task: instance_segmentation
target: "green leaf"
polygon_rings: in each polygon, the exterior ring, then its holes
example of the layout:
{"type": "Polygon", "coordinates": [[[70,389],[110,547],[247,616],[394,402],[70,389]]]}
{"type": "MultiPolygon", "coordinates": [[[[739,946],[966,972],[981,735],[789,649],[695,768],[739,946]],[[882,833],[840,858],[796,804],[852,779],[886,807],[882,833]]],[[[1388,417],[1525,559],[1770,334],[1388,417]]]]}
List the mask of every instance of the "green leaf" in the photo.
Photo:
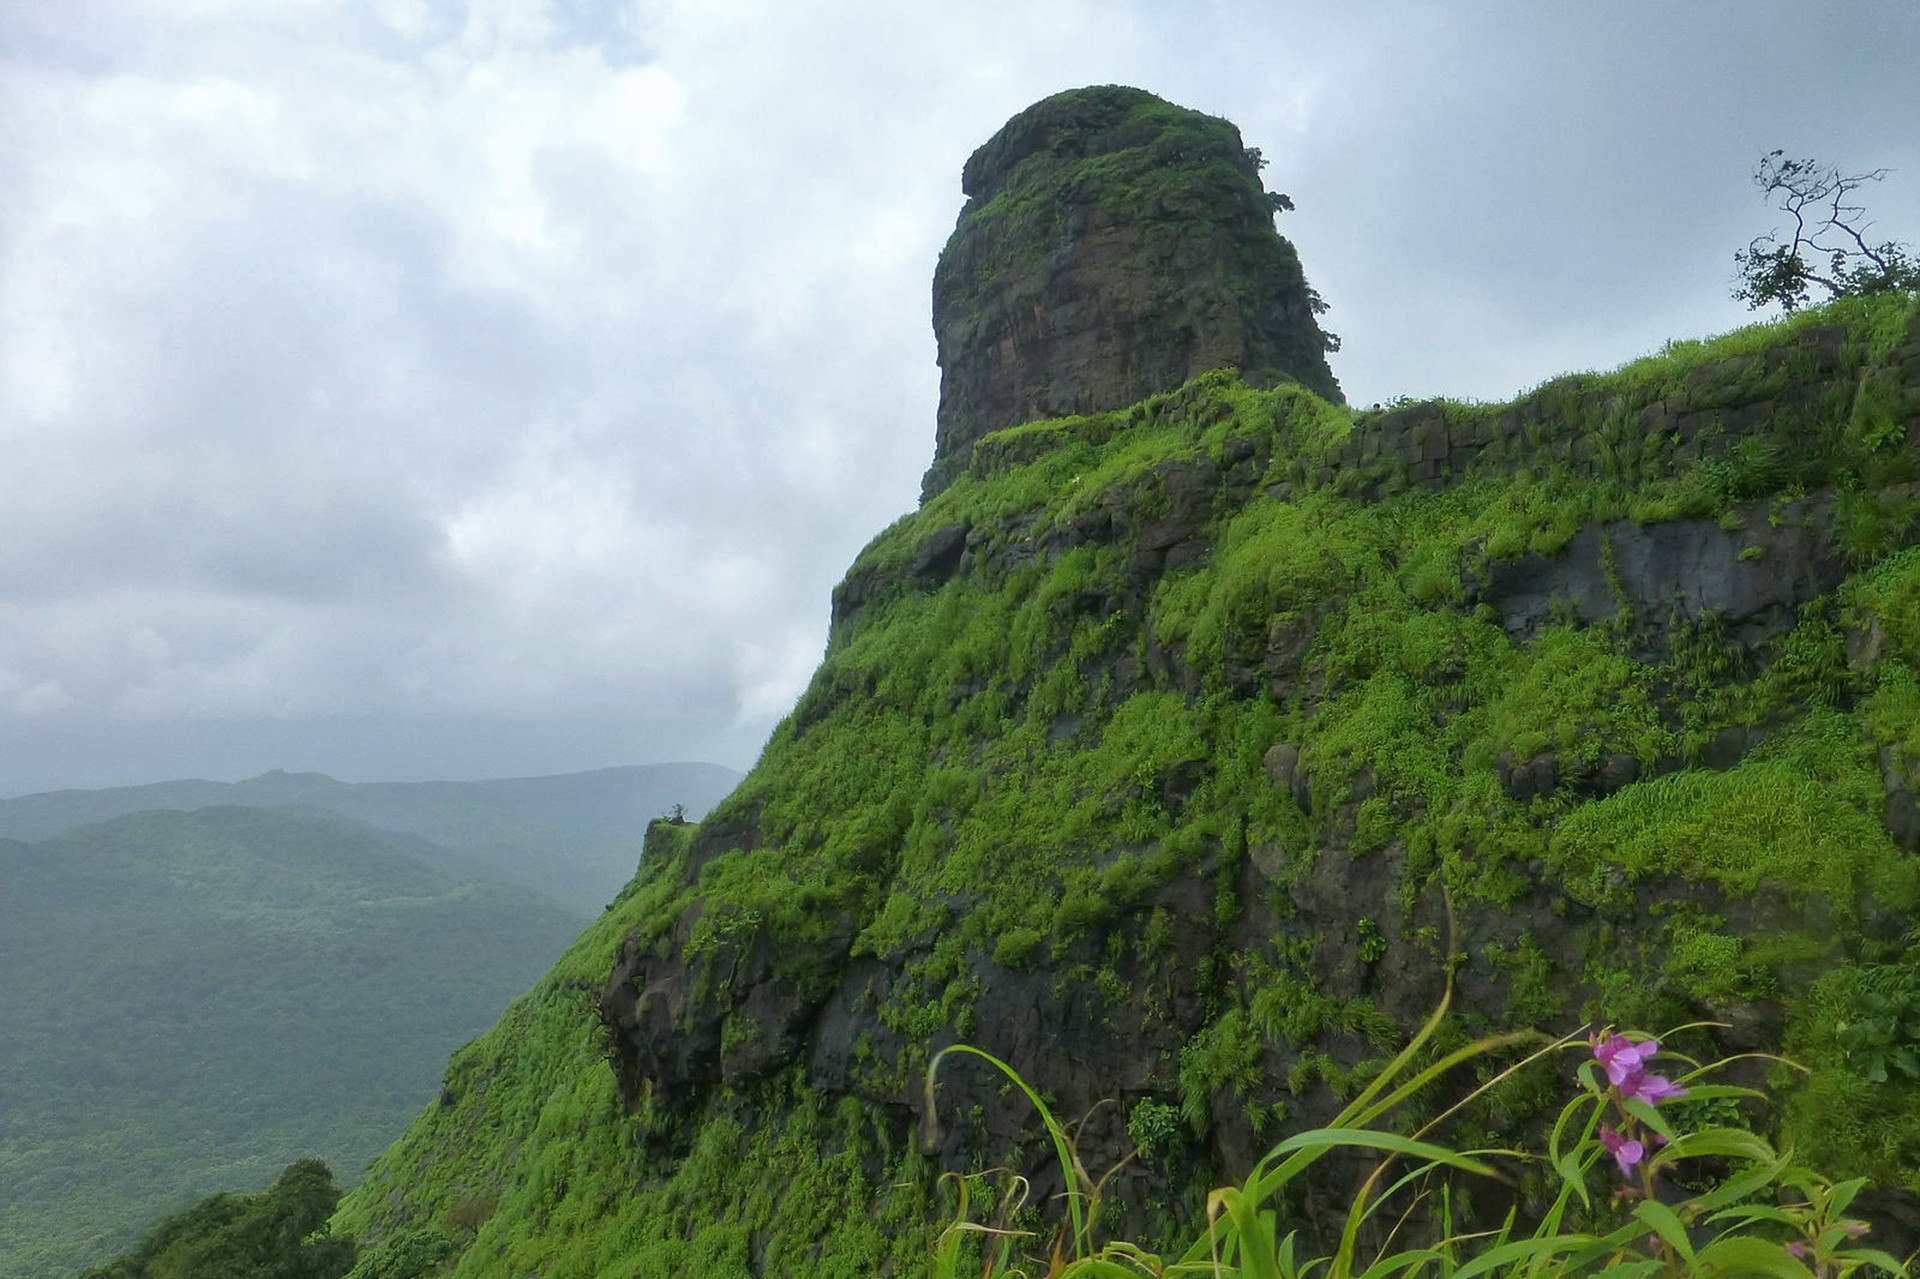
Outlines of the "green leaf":
{"type": "Polygon", "coordinates": [[[1474,1276],[1521,1262],[1571,1253],[1596,1241],[1590,1236],[1550,1236],[1518,1240],[1487,1250],[1450,1274],[1449,1279],[1470,1279],[1474,1276]]]}
{"type": "Polygon", "coordinates": [[[1235,1188],[1223,1188],[1214,1192],[1214,1198],[1222,1207],[1230,1223],[1234,1237],[1239,1241],[1242,1263],[1239,1274],[1245,1279],[1283,1279],[1275,1249],[1275,1230],[1273,1214],[1258,1211],[1256,1200],[1235,1188]]]}
{"type": "Polygon", "coordinates": [[[1745,1225],[1757,1221],[1767,1221],[1782,1224],[1797,1230],[1803,1225],[1803,1215],[1766,1205],[1742,1205],[1714,1213],[1706,1219],[1707,1224],[1726,1224],[1745,1225]]]}
{"type": "Polygon", "coordinates": [[[1872,1248],[1850,1248],[1836,1254],[1838,1259],[1848,1262],[1855,1262],[1871,1265],[1895,1275],[1906,1276],[1909,1272],[1906,1266],[1890,1254],[1880,1249],[1872,1248]]]}
{"type": "Polygon", "coordinates": [[[1641,1200],[1635,1207],[1633,1216],[1646,1223],[1662,1240],[1690,1264],[1695,1260],[1694,1248],[1684,1226],[1672,1209],[1656,1200],[1641,1200]]]}
{"type": "Polygon", "coordinates": [[[1060,1271],[1060,1279],[1142,1279],[1142,1275],[1152,1275],[1153,1271],[1138,1267],[1125,1265],[1103,1257],[1088,1257],[1071,1263],[1060,1271]]]}
{"type": "Polygon", "coordinates": [[[1730,1178],[1715,1190],[1696,1197],[1689,1201],[1695,1212],[1708,1212],[1741,1202],[1773,1186],[1777,1175],[1777,1164],[1767,1163],[1749,1169],[1730,1178]]]}
{"type": "Polygon", "coordinates": [[[1863,1177],[1842,1181],[1834,1184],[1828,1192],[1825,1206],[1828,1215],[1835,1216],[1842,1214],[1866,1185],[1868,1180],[1863,1177]]]}
{"type": "Polygon", "coordinates": [[[1625,1102],[1625,1110],[1651,1130],[1669,1138],[1674,1137],[1670,1117],[1664,1114],[1655,1107],[1638,1099],[1625,1102]]]}
{"type": "Polygon", "coordinates": [[[1751,1133],[1731,1128],[1713,1128],[1678,1136],[1656,1153],[1656,1162],[1663,1165],[1682,1159],[1710,1156],[1744,1159],[1759,1163],[1775,1163],[1779,1158],[1769,1143],[1751,1133]]]}
{"type": "Polygon", "coordinates": [[[1735,1236],[1717,1240],[1700,1249],[1696,1261],[1702,1272],[1732,1276],[1775,1276],[1779,1279],[1811,1279],[1812,1273],[1804,1263],[1790,1254],[1780,1244],[1750,1236],[1735,1236]]]}
{"type": "Polygon", "coordinates": [[[1555,1169],[1566,1186],[1571,1188],[1578,1196],[1583,1207],[1591,1207],[1591,1200],[1584,1183],[1584,1173],[1595,1162],[1591,1156],[1583,1159],[1581,1150],[1576,1149],[1567,1152],[1555,1161],[1555,1169]]]}
{"type": "Polygon", "coordinates": [[[1597,1272],[1596,1279],[1634,1279],[1638,1276],[1657,1274],[1666,1268],[1658,1259],[1637,1259],[1617,1263],[1597,1272]]]}
{"type": "Polygon", "coordinates": [[[1297,1231],[1289,1233],[1280,1243],[1277,1260],[1282,1273],[1290,1279],[1300,1273],[1295,1258],[1297,1231]]]}
{"type": "Polygon", "coordinates": [[[1430,1264],[1444,1265],[1446,1255],[1433,1249],[1422,1248],[1407,1250],[1379,1260],[1359,1275],[1356,1279],[1385,1279],[1389,1276],[1430,1264]]]}
{"type": "Polygon", "coordinates": [[[1564,1145],[1567,1130],[1571,1127],[1582,1109],[1589,1111],[1581,1125],[1581,1134],[1575,1141],[1576,1146],[1591,1140],[1603,1112],[1604,1102],[1596,1095],[1582,1095],[1574,1098],[1563,1107],[1550,1133],[1548,1144],[1549,1159],[1558,1167],[1567,1150],[1564,1145]]]}
{"type": "Polygon", "coordinates": [[[1679,1101],[1688,1103],[1728,1098],[1743,1099],[1765,1099],[1767,1094],[1758,1090],[1733,1085],[1715,1084],[1691,1084],[1687,1085],[1687,1096],[1679,1101]]]}

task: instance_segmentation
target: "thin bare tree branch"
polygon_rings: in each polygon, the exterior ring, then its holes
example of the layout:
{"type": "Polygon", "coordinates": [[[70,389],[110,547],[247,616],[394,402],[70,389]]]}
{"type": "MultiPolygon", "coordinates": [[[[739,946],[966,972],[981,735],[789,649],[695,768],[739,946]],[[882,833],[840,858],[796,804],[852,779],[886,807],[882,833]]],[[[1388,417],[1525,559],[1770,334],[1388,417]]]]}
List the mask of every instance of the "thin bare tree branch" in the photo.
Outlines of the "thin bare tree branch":
{"type": "Polygon", "coordinates": [[[1851,175],[1809,159],[1788,159],[1777,149],[1762,157],[1753,174],[1753,181],[1793,222],[1791,237],[1783,240],[1778,228],[1754,239],[1745,250],[1735,252],[1739,282],[1733,294],[1756,309],[1776,302],[1790,312],[1812,300],[1814,286],[1826,290],[1826,299],[1892,290],[1920,288],[1920,267],[1908,245],[1892,241],[1871,243],[1865,206],[1848,202],[1851,194],[1868,183],[1882,181],[1889,171],[1883,168],[1851,175]],[[1824,271],[1812,264],[1815,255],[1826,260],[1824,271]]]}

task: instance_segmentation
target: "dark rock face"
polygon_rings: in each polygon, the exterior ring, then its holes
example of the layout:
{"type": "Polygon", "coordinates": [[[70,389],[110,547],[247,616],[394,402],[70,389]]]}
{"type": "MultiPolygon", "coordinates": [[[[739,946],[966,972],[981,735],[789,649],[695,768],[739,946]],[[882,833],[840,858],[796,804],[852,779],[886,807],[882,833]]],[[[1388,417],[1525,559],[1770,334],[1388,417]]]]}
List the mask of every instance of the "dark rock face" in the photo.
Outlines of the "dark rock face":
{"type": "MultiPolygon", "coordinates": [[[[941,262],[934,301],[945,381],[930,494],[967,475],[854,566],[835,594],[829,659],[761,763],[765,780],[700,826],[597,994],[615,1072],[669,1161],[707,1113],[776,1125],[798,1087],[897,1132],[928,1115],[923,1070],[931,1053],[962,1040],[1015,1064],[1077,1131],[1077,1151],[1095,1175],[1130,1159],[1108,1188],[1132,1232],[1145,1209],[1245,1175],[1280,1125],[1310,1129],[1339,1111],[1341,1076],[1395,1048],[1453,985],[1456,1011],[1487,1027],[1563,1017],[1618,970],[1666,1005],[1723,1025],[1720,1052],[1777,1051],[1793,993],[1851,954],[1880,954],[1911,925],[1911,900],[1829,902],[1784,880],[1752,890],[1555,840],[1576,807],[1679,769],[1735,770],[1814,696],[1784,676],[1752,722],[1720,707],[1687,731],[1692,662],[1724,662],[1726,684],[1750,683],[1815,626],[1861,552],[1835,532],[1864,483],[1897,515],[1900,546],[1920,538],[1920,312],[1869,339],[1843,323],[1787,330],[1770,346],[1636,378],[1562,378],[1507,406],[1406,405],[1324,429],[1325,404],[1283,388],[1267,422],[1221,366],[1336,393],[1299,265],[1272,229],[1254,167],[1231,127],[1132,90],[1099,88],[1051,98],[1013,121],[967,165],[968,206],[941,262]],[[1551,747],[1451,728],[1501,705],[1494,679],[1530,669],[1494,658],[1568,629],[1603,633],[1608,653],[1639,664],[1660,731],[1625,737],[1561,691],[1602,668],[1528,677],[1578,731],[1551,747]],[[993,490],[995,477],[1136,429],[1167,451],[1095,491],[1075,477],[993,490]],[[1449,499],[1488,518],[1443,530],[1440,588],[1413,593],[1416,548],[1358,511],[1432,512],[1449,499]],[[1715,941],[1793,935],[1777,964],[1695,974],[1668,955],[1673,919],[1715,941]],[[1577,523],[1496,511],[1487,482],[1566,485],[1577,523]],[[1416,666],[1362,619],[1408,624],[1454,612],[1416,666]],[[1261,529],[1241,517],[1270,503],[1366,531],[1347,542],[1301,518],[1261,529]],[[956,619],[1011,598],[1009,637],[989,644],[956,619]],[[1600,482],[1663,499],[1644,523],[1597,499],[1600,482]],[[1274,709],[1237,736],[1202,719],[1263,700],[1274,709]],[[1428,733],[1444,743],[1424,773],[1399,762],[1428,733]],[[1143,693],[1162,743],[1121,725],[1143,693]],[[1453,855],[1473,891],[1455,908],[1445,871],[1453,855]],[[1352,708],[1377,693],[1391,732],[1352,708]],[[1013,432],[1023,421],[1131,406],[1013,432]]],[[[949,1057],[929,1152],[949,1171],[1015,1158],[1042,1203],[1060,1188],[1030,1114],[980,1062],[949,1057]]],[[[1881,751],[1885,825],[1899,848],[1920,848],[1920,749],[1881,751]]],[[[1339,1229],[1353,1178],[1337,1167],[1298,1209],[1309,1229],[1339,1229]]],[[[1861,669],[1902,638],[1866,620],[1844,642],[1861,669]]],[[[898,1172],[870,1153],[865,1175],[881,1185],[898,1172]]]]}
{"type": "Polygon", "coordinates": [[[926,496],[946,487],[982,435],[1037,419],[1121,407],[1175,387],[1212,368],[1231,368],[1265,384],[1288,376],[1335,400],[1340,392],[1324,358],[1329,344],[1313,317],[1315,301],[1292,246],[1274,231],[1272,206],[1237,130],[1228,122],[1169,104],[1141,90],[1109,86],[1057,94],[1017,115],[970,158],[962,175],[968,202],[939,261],[932,294],[942,380],[935,459],[923,485],[926,496]]]}
{"type": "Polygon", "coordinates": [[[851,918],[831,920],[819,940],[775,949],[765,932],[747,927],[720,930],[727,940],[699,955],[690,944],[700,912],[690,912],[679,921],[673,943],[681,962],[661,966],[645,948],[631,942],[623,949],[601,1003],[602,1019],[622,1033],[627,1050],[616,1057],[616,1069],[630,1099],[644,1078],[677,1102],[719,1083],[735,1088],[761,1077],[790,1060],[802,1048],[824,1004],[836,986],[854,931],[851,918]]]}
{"type": "Polygon", "coordinates": [[[1601,622],[1623,615],[1643,657],[1659,653],[1670,618],[1691,621],[1717,614],[1732,639],[1748,647],[1784,633],[1794,625],[1800,606],[1837,586],[1846,570],[1831,541],[1831,500],[1753,503],[1740,510],[1740,526],[1696,518],[1644,526],[1625,519],[1583,527],[1559,553],[1490,562],[1468,588],[1468,602],[1486,602],[1498,611],[1505,631],[1527,639],[1555,621],[1601,622]]]}
{"type": "MultiPolygon", "coordinates": [[[[1877,356],[1843,329],[1805,328],[1758,355],[1700,360],[1681,375],[1626,386],[1565,381],[1477,415],[1429,404],[1369,415],[1326,441],[1261,425],[1229,432],[1239,388],[1207,376],[1124,412],[1002,433],[971,448],[966,474],[983,481],[1140,423],[1204,437],[1098,492],[998,504],[957,489],[924,508],[884,550],[862,558],[834,595],[832,657],[769,756],[824,811],[809,760],[837,721],[918,749],[920,727],[995,708],[927,753],[945,774],[903,768],[894,792],[841,806],[810,835],[772,788],[727,806],[697,829],[675,874],[684,891],[626,943],[597,1001],[628,1102],[644,1098],[668,1160],[711,1108],[730,1106],[758,1126],[781,1122],[784,1087],[856,1106],[899,1137],[928,1116],[922,1073],[929,1055],[960,1040],[1015,1064],[1077,1131],[1077,1151],[1095,1176],[1128,1160],[1109,1185],[1119,1234],[1151,1228],[1143,1204],[1203,1211],[1194,1190],[1242,1178],[1278,1132],[1328,1123],[1341,1105],[1334,1077],[1396,1047],[1442,998],[1451,971],[1456,1011],[1484,1026],[1565,1017],[1616,967],[1669,1006],[1719,1025],[1717,1052],[1777,1052],[1796,998],[1823,970],[1891,945],[1911,927],[1911,905],[1860,893],[1838,905],[1779,881],[1751,891],[1608,859],[1574,865],[1554,834],[1578,807],[1681,769],[1731,771],[1791,728],[1791,700],[1752,723],[1707,721],[1692,741],[1639,752],[1600,725],[1582,725],[1579,744],[1446,755],[1447,774],[1495,783],[1444,797],[1498,836],[1465,838],[1466,853],[1505,864],[1456,909],[1433,865],[1434,794],[1394,764],[1404,737],[1341,745],[1341,712],[1380,659],[1371,639],[1340,655],[1333,646],[1369,603],[1362,552],[1318,580],[1304,567],[1200,648],[1169,602],[1177,578],[1229,580],[1235,519],[1266,504],[1316,502],[1330,521],[1442,494],[1486,504],[1487,479],[1554,474],[1648,486],[1713,479],[1714,506],[1645,523],[1598,514],[1538,543],[1467,527],[1443,544],[1459,592],[1432,595],[1423,610],[1470,612],[1489,644],[1526,648],[1558,629],[1604,632],[1609,650],[1653,670],[1646,683],[1665,722],[1678,724],[1693,690],[1680,668],[1686,653],[1712,648],[1729,684],[1751,684],[1845,582],[1848,553],[1835,535],[1851,465],[1876,467],[1882,495],[1920,483],[1920,377],[1897,387],[1912,454],[1861,455],[1848,440],[1860,386],[1920,348],[1920,314],[1905,343],[1877,356]],[[1031,779],[1050,756],[1094,754],[1123,700],[1145,690],[1168,706],[1268,702],[1298,717],[1218,751],[1167,748],[1150,768],[1094,777],[1082,793],[1160,813],[1189,850],[1137,894],[1122,877],[1086,931],[967,927],[1017,898],[1044,898],[1081,869],[1106,871],[1153,848],[1105,817],[1080,848],[1030,843],[1003,879],[946,877],[968,820],[992,825],[995,845],[1046,819],[1049,791],[1031,779]],[[976,608],[1015,591],[1090,692],[1017,721],[1006,708],[1033,704],[1038,682],[1013,670],[1011,643],[969,672],[932,662],[939,597],[976,608]],[[1801,938],[1776,966],[1697,983],[1666,957],[1673,918],[1719,938],[1801,938]],[[810,860],[845,828],[851,853],[787,916],[760,906],[759,887],[707,875],[766,850],[764,879],[814,877],[810,860]],[[877,635],[925,662],[910,683],[858,649],[877,635]],[[1015,822],[966,816],[992,793],[1020,797],[1015,822]],[[1047,594],[1043,570],[1079,561],[1099,567],[1047,594]],[[887,936],[882,902],[914,906],[887,936]],[[994,764],[995,737],[1030,743],[994,764]],[[936,779],[960,798],[928,801],[936,779]]],[[[925,1148],[948,1171],[1015,1159],[1041,1202],[1061,1188],[1031,1114],[979,1061],[956,1056],[940,1072],[939,1127],[925,1148]]],[[[1421,667],[1423,733],[1498,701],[1473,650],[1461,645],[1421,667]]],[[[1920,845],[1920,750],[1880,751],[1886,828],[1901,849],[1920,845]]],[[[1309,1232],[1338,1230],[1361,1170],[1330,1164],[1296,1214],[1309,1232]]],[[[1863,616],[1843,640],[1857,674],[1910,638],[1863,616]]],[[[1289,388],[1271,400],[1324,410],[1289,388]]]]}

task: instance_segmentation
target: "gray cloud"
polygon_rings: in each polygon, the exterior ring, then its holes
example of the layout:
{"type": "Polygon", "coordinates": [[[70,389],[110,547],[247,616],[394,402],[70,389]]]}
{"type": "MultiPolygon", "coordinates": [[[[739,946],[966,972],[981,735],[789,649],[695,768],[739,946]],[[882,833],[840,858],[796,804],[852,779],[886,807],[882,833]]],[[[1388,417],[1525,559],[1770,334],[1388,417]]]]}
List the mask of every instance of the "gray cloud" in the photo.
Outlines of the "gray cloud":
{"type": "Polygon", "coordinates": [[[1358,403],[1403,393],[1503,397],[1565,369],[1603,366],[1750,318],[1725,296],[1732,250],[1769,223],[1745,173],[1770,146],[1899,171],[1869,196],[1887,234],[1920,238],[1915,80],[1901,62],[1920,26],[1906,0],[1808,10],[1792,2],[1542,8],[1518,3],[982,3],[426,0],[269,4],[245,0],[82,0],[0,9],[0,141],[10,173],[0,212],[0,792],[198,773],[230,777],[277,766],[392,778],[553,771],[648,759],[704,757],[744,765],[818,661],[830,588],[860,545],[913,503],[931,445],[937,378],[927,317],[932,263],[959,207],[959,164],[1013,111],[1064,86],[1127,82],[1235,120],[1300,207],[1284,221],[1347,344],[1335,368],[1358,403]]]}

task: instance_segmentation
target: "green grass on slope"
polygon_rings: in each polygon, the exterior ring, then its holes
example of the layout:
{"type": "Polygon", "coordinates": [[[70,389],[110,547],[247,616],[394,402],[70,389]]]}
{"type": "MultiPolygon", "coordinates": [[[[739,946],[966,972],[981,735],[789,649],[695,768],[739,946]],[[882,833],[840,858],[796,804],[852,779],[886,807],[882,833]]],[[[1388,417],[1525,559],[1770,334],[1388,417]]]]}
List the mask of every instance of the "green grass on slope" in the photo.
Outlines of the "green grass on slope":
{"type": "MultiPolygon", "coordinates": [[[[866,1179],[861,1155],[888,1152],[901,1136],[877,1129],[855,1107],[827,1112],[792,1079],[780,1081],[795,1107],[781,1129],[745,1132],[722,1101],[672,1172],[648,1172],[646,1108],[638,1118],[624,1113],[589,997],[609,972],[621,940],[678,872],[688,831],[657,823],[638,885],[581,936],[540,984],[511,1006],[496,1028],[457,1053],[447,1069],[444,1094],[374,1166],[363,1188],[344,1201],[335,1228],[362,1240],[363,1257],[378,1266],[378,1248],[428,1230],[464,1246],[459,1273],[472,1276],[543,1275],[550,1279],[622,1279],[681,1274],[748,1276],[750,1241],[756,1240],[759,1264],[783,1272],[864,1278],[907,1235],[930,1247],[928,1204],[866,1179]],[[823,1131],[845,1143],[832,1157],[820,1153],[823,1131]],[[716,1201],[736,1205],[724,1216],[703,1210],[716,1201]]],[[[890,1152],[904,1180],[918,1183],[918,1157],[903,1149],[890,1152]]]]}
{"type": "MultiPolygon", "coordinates": [[[[755,1083],[621,1107],[591,1002],[627,932],[717,1001],[747,940],[798,965],[849,919],[855,952],[897,971],[863,1006],[900,1052],[855,1044],[855,1086],[870,1098],[903,1097],[939,1036],[977,1037],[978,964],[1051,972],[1060,992],[1185,1028],[1166,995],[1181,964],[1203,992],[1205,1023],[1158,1063],[1132,1113],[1162,1147],[1168,1210],[1199,1207],[1222,1114],[1269,1138],[1300,1113],[1331,1113],[1409,1030],[1382,1011],[1402,977],[1453,970],[1484,993],[1468,1025],[1570,1027],[1587,1018],[1657,1027],[1714,1018],[1757,1027],[1814,1069],[1777,1118],[1825,1168],[1920,1187],[1920,1083],[1898,1067],[1920,1018],[1920,963],[1900,937],[1920,900],[1915,861],[1887,837],[1880,752],[1920,758],[1920,570],[1889,484],[1914,466],[1876,416],[1823,400],[1768,419],[1809,442],[1790,465],[1762,449],[1579,473],[1545,450],[1520,480],[1488,476],[1361,501],[1350,473],[1309,481],[1362,422],[1292,387],[1262,393],[1214,375],[1125,412],[1034,424],[987,438],[953,486],[879,536],[852,569],[863,606],[838,626],[813,684],[709,829],[754,829],[752,847],[717,848],[695,876],[667,847],[542,985],[449,1068],[449,1089],[342,1209],[341,1222],[370,1240],[425,1227],[471,1239],[457,1275],[907,1274],[924,1262],[934,1186],[887,1111],[809,1092],[799,1065],[755,1083]],[[1711,616],[1685,622],[1660,652],[1637,652],[1629,616],[1582,619],[1563,609],[1523,639],[1507,635],[1494,608],[1467,606],[1467,579],[1492,561],[1550,555],[1598,520],[1765,521],[1801,497],[1808,477],[1836,488],[1838,550],[1861,571],[1754,654],[1733,654],[1711,616]],[[1209,492],[1197,551],[1166,569],[1134,540],[1185,500],[1180,474],[1239,458],[1254,468],[1248,501],[1209,492]],[[924,538],[960,523],[973,529],[973,568],[928,590],[909,571],[924,538]],[[1510,799],[1501,770],[1553,755],[1561,781],[1548,794],[1510,799]],[[1597,801],[1577,781],[1603,760],[1631,760],[1641,779],[1597,801]],[[1295,745],[1305,807],[1262,766],[1275,744],[1295,745]],[[1698,766],[1726,732],[1766,739],[1722,772],[1698,766]],[[1463,951],[1451,952],[1434,917],[1441,884],[1459,914],[1463,951]],[[1337,921],[1298,914],[1322,882],[1345,894],[1337,921]],[[1182,946],[1175,932],[1221,937],[1258,920],[1252,943],[1182,946]],[[1166,895],[1199,882],[1203,904],[1176,916],[1166,895]],[[1269,663],[1292,664],[1274,692],[1269,663]]],[[[1670,353],[1581,384],[1641,393],[1771,393],[1737,383],[1767,363],[1709,364],[1793,339],[1791,326],[1670,353]]],[[[1849,367],[1881,357],[1913,323],[1909,300],[1832,307],[1813,321],[1849,325],[1849,367]]],[[[1548,388],[1566,431],[1619,432],[1603,403],[1548,388]]],[[[1539,1109],[1521,1084],[1467,1118],[1488,1132],[1539,1109]]],[[[1043,1088],[1050,1063],[1012,1062],[1043,1088]]],[[[726,1034],[756,1033],[737,1012],[726,1034]]]]}

